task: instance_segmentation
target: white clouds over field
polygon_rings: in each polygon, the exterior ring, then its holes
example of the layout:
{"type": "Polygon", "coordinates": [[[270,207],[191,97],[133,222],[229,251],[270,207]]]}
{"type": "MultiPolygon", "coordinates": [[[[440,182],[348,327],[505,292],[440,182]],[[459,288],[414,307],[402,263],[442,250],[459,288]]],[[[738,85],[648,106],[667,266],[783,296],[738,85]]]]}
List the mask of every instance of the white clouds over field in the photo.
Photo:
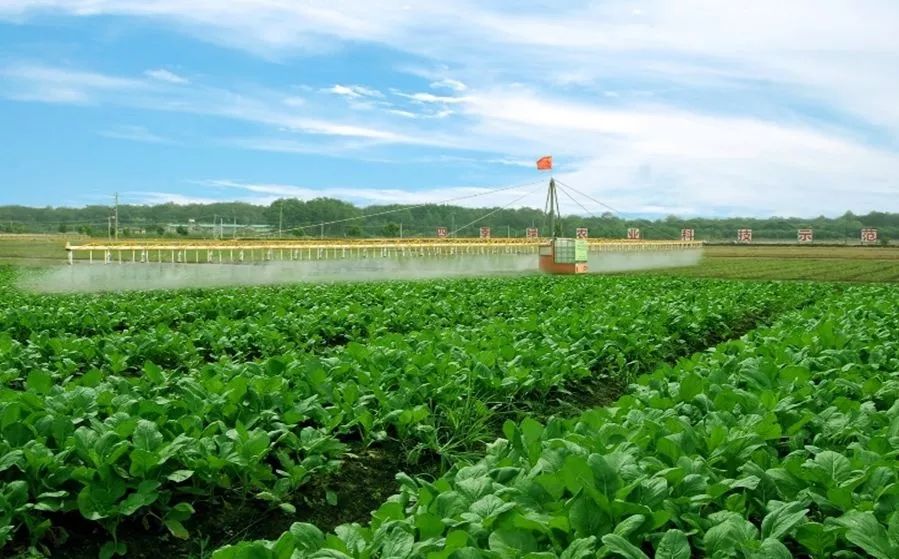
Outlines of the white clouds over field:
{"type": "MultiPolygon", "coordinates": [[[[302,72],[291,72],[296,88],[244,76],[229,83],[172,65],[147,67],[140,73],[98,69],[88,61],[58,62],[37,56],[0,59],[1,95],[18,101],[122,107],[153,112],[198,114],[252,124],[259,130],[209,140],[233,148],[301,156],[327,154],[366,163],[443,157],[443,173],[453,158],[479,161],[496,185],[522,179],[520,167],[490,161],[529,161],[546,152],[555,154],[560,178],[628,212],[700,214],[828,214],[899,209],[899,6],[888,0],[730,3],[707,0],[570,2],[374,2],[358,0],[279,2],[250,0],[178,2],[171,0],[8,0],[0,3],[0,20],[19,27],[55,17],[88,22],[102,15],[161,28],[228,52],[263,60],[290,72],[291,64],[311,56],[325,65],[347,49],[367,44],[397,58],[393,70],[419,81],[398,84],[366,69],[364,61],[324,83],[305,83],[302,72]]],[[[449,176],[443,180],[431,175],[428,188],[409,184],[380,190],[353,178],[264,195],[343,195],[371,202],[437,199],[446,188],[469,188],[476,177],[449,176]]],[[[120,135],[152,142],[146,129],[118,130],[120,135]]],[[[270,184],[252,180],[253,168],[241,174],[249,184],[270,184]]]]}

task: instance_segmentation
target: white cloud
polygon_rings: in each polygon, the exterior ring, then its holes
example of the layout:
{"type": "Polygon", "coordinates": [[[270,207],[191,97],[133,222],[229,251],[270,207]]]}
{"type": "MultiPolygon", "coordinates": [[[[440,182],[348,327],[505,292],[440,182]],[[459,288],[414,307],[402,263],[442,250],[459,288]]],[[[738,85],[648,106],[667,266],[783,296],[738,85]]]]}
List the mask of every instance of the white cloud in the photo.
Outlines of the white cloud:
{"type": "Polygon", "coordinates": [[[133,91],[143,89],[146,85],[139,80],[110,76],[94,72],[60,68],[39,64],[19,63],[0,68],[0,75],[5,78],[0,86],[0,93],[14,99],[58,103],[91,103],[99,96],[114,91],[133,91]]]}
{"type": "Polygon", "coordinates": [[[242,190],[258,195],[270,196],[272,200],[289,197],[307,200],[319,197],[332,197],[347,200],[363,206],[378,204],[419,204],[442,203],[453,199],[455,204],[471,207],[505,205],[518,197],[519,202],[509,207],[522,207],[536,205],[545,194],[545,185],[541,180],[519,185],[511,185],[501,192],[494,192],[495,189],[469,186],[458,186],[419,190],[401,189],[371,189],[347,187],[309,187],[284,184],[251,182],[228,179],[211,179],[194,182],[209,187],[216,188],[242,190]]]}
{"type": "MultiPolygon", "coordinates": [[[[424,71],[417,72],[435,91],[446,90],[459,96],[400,91],[396,106],[355,104],[384,111],[331,112],[322,117],[314,100],[295,106],[282,102],[284,95],[248,95],[209,88],[195,95],[147,97],[142,81],[80,73],[13,76],[0,87],[9,97],[64,103],[85,103],[123,91],[112,103],[214,115],[357,143],[352,150],[392,143],[500,153],[513,161],[553,150],[563,176],[626,209],[768,213],[838,213],[844,210],[899,209],[899,102],[899,5],[889,0],[843,2],[761,0],[737,5],[716,0],[643,0],[637,7],[629,0],[561,4],[422,0],[409,10],[404,2],[372,2],[360,0],[293,2],[138,0],[10,0],[0,5],[0,16],[25,21],[34,13],[140,16],[211,42],[283,59],[298,51],[317,52],[344,44],[376,44],[413,55],[424,71]]],[[[376,97],[368,85],[335,85],[330,92],[360,104],[376,97]]],[[[275,146],[299,150],[302,141],[275,146]]]]}
{"type": "Polygon", "coordinates": [[[106,137],[131,141],[149,143],[173,143],[170,139],[163,137],[152,132],[143,126],[127,125],[99,131],[99,134],[106,137]]]}
{"type": "MultiPolygon", "coordinates": [[[[284,109],[283,96],[260,88],[250,93],[238,92],[210,87],[192,89],[156,87],[145,81],[106,75],[94,72],[56,68],[42,65],[13,65],[0,68],[0,75],[8,77],[5,83],[0,83],[0,95],[21,100],[61,103],[103,103],[159,111],[201,114],[255,123],[306,134],[354,138],[383,143],[433,145],[443,145],[447,142],[438,135],[424,134],[414,131],[407,132],[386,126],[379,122],[370,125],[349,120],[343,113],[330,120],[319,116],[313,108],[298,112],[299,103],[286,103],[290,109],[284,109]]],[[[353,91],[374,91],[364,87],[353,91]]]]}
{"type": "Polygon", "coordinates": [[[711,115],[650,105],[639,109],[601,108],[515,89],[489,91],[472,97],[462,109],[479,123],[469,141],[474,145],[512,145],[519,155],[539,153],[550,147],[557,153],[558,176],[617,207],[634,213],[664,206],[673,210],[691,207],[707,213],[750,212],[760,214],[798,215],[843,213],[847,208],[864,212],[872,208],[897,209],[899,186],[899,155],[891,151],[862,145],[833,130],[821,131],[788,124],[778,124],[746,117],[711,115]]]}
{"type": "Polygon", "coordinates": [[[456,92],[462,92],[468,89],[466,85],[462,82],[454,79],[444,78],[439,80],[435,81],[430,84],[430,87],[437,89],[449,89],[456,92]]]}
{"type": "Polygon", "coordinates": [[[185,84],[189,83],[189,80],[166,69],[151,69],[144,72],[147,77],[164,82],[175,84],[185,84]]]}
{"type": "Polygon", "coordinates": [[[396,95],[406,98],[418,103],[439,104],[454,104],[463,103],[468,99],[464,97],[440,96],[425,92],[407,93],[395,91],[396,95]]]}
{"type": "Polygon", "coordinates": [[[387,109],[389,113],[404,117],[405,118],[409,118],[414,119],[423,117],[423,114],[400,109],[387,109]]]}
{"type": "Polygon", "coordinates": [[[159,191],[128,191],[122,193],[124,198],[130,203],[141,205],[155,205],[171,203],[179,205],[202,204],[208,204],[220,202],[222,201],[213,197],[207,197],[187,195],[179,193],[159,191]]]}
{"type": "Polygon", "coordinates": [[[341,96],[353,99],[360,99],[364,97],[374,97],[379,98],[384,97],[382,93],[374,89],[358,85],[344,85],[337,84],[325,90],[326,91],[341,96]]]}

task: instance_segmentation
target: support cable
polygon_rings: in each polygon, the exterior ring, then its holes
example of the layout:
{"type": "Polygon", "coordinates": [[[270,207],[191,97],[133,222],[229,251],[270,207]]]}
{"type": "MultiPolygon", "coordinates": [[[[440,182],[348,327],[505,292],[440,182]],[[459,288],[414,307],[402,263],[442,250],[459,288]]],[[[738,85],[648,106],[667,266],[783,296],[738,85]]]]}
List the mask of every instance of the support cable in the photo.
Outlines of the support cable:
{"type": "Polygon", "coordinates": [[[573,187],[567,184],[560,181],[556,180],[557,184],[559,184],[584,197],[600,205],[621,216],[622,212],[612,207],[585,193],[580,191],[573,187]]]}
{"type": "Polygon", "coordinates": [[[286,229],[283,231],[292,231],[303,230],[353,221],[375,217],[412,210],[435,205],[442,205],[461,200],[469,199],[496,193],[525,187],[537,184],[542,184],[542,181],[532,181],[532,182],[507,186],[483,192],[465,195],[439,201],[401,207],[363,215],[344,218],[327,222],[322,222],[304,226],[299,226],[286,229]]]}
{"type": "MultiPolygon", "coordinates": [[[[620,211],[602,202],[586,193],[582,192],[571,186],[560,181],[556,180],[557,184],[578,194],[610,210],[626,223],[628,220],[620,211]]],[[[641,224],[642,229],[649,231],[656,231],[664,236],[667,232],[660,229],[650,220],[646,220],[648,224],[641,224]]],[[[563,190],[568,196],[584,209],[590,213],[593,218],[598,218],[578,202],[567,192],[563,190]]]]}
{"type": "Polygon", "coordinates": [[[559,189],[570,199],[582,209],[590,215],[591,217],[599,219],[599,217],[597,216],[586,207],[582,203],[576,199],[569,193],[567,189],[568,187],[564,186],[560,181],[556,181],[561,188],[559,189]]]}
{"type": "MultiPolygon", "coordinates": [[[[500,211],[504,210],[523,199],[534,194],[543,187],[542,181],[541,180],[538,188],[528,192],[521,196],[513,200],[504,206],[497,208],[459,228],[452,232],[452,236],[460,231],[475,224],[500,211]]],[[[534,182],[529,184],[535,184],[534,182]]]]}

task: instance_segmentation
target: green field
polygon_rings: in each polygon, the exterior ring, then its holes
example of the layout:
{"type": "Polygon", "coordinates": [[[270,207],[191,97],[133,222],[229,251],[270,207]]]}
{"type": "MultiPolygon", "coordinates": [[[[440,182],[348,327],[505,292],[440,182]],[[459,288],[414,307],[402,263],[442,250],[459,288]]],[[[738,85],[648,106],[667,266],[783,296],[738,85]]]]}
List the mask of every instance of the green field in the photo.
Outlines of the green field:
{"type": "Polygon", "coordinates": [[[310,523],[297,522],[275,540],[236,543],[216,551],[214,558],[299,556],[304,557],[563,557],[686,558],[699,556],[760,558],[819,557],[899,557],[899,498],[896,427],[899,422],[899,316],[895,312],[899,296],[897,287],[862,286],[827,295],[806,309],[786,313],[774,324],[640,378],[630,393],[609,407],[596,408],[569,419],[509,421],[480,461],[455,469],[435,482],[402,477],[400,494],[381,504],[367,525],[343,525],[329,535],[310,523]]]}
{"type": "Polygon", "coordinates": [[[65,245],[67,240],[74,242],[78,237],[74,236],[52,235],[0,235],[0,264],[31,266],[61,265],[66,262],[65,245]]]}
{"type": "MultiPolygon", "coordinates": [[[[687,268],[675,268],[664,270],[664,274],[694,277],[744,279],[760,279],[870,282],[899,281],[899,247],[819,246],[770,245],[732,246],[711,245],[704,248],[704,255],[699,265],[687,268]]],[[[65,263],[65,241],[83,242],[84,238],[62,235],[0,236],[0,264],[36,267],[61,265],[65,263]]]]}
{"type": "Polygon", "coordinates": [[[705,248],[703,259],[697,267],[665,269],[666,274],[693,277],[744,279],[800,280],[865,282],[899,282],[899,247],[799,247],[765,246],[737,247],[711,246],[705,248]]]}
{"type": "MultiPolygon", "coordinates": [[[[182,557],[218,559],[268,557],[580,558],[585,557],[899,557],[899,404],[899,324],[897,320],[899,251],[878,248],[782,247],[709,247],[697,268],[627,275],[543,276],[318,284],[120,293],[51,295],[23,292],[14,285],[23,268],[0,268],[0,555],[20,557],[182,557]],[[772,281],[767,278],[835,281],[772,281]]],[[[58,239],[15,239],[19,257],[37,245],[53,255],[58,239]]]]}

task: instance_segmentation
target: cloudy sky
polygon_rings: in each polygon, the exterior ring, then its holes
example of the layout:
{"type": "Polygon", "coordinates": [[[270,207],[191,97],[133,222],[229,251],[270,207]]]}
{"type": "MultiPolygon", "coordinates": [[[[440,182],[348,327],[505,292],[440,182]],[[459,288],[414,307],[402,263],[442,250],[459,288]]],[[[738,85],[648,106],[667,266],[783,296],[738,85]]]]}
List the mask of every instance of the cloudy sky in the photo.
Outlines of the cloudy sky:
{"type": "MultiPolygon", "coordinates": [[[[543,205],[535,158],[553,154],[557,179],[628,215],[836,215],[849,211],[899,210],[899,3],[894,0],[810,0],[731,2],[717,0],[553,1],[197,0],[0,0],[0,204],[59,205],[106,204],[115,190],[129,203],[237,200],[267,203],[279,197],[335,196],[358,203],[441,201],[517,184],[499,194],[465,198],[461,204],[543,205]]],[[[563,210],[601,213],[605,207],[582,197],[582,209],[563,196],[563,210]]]]}

